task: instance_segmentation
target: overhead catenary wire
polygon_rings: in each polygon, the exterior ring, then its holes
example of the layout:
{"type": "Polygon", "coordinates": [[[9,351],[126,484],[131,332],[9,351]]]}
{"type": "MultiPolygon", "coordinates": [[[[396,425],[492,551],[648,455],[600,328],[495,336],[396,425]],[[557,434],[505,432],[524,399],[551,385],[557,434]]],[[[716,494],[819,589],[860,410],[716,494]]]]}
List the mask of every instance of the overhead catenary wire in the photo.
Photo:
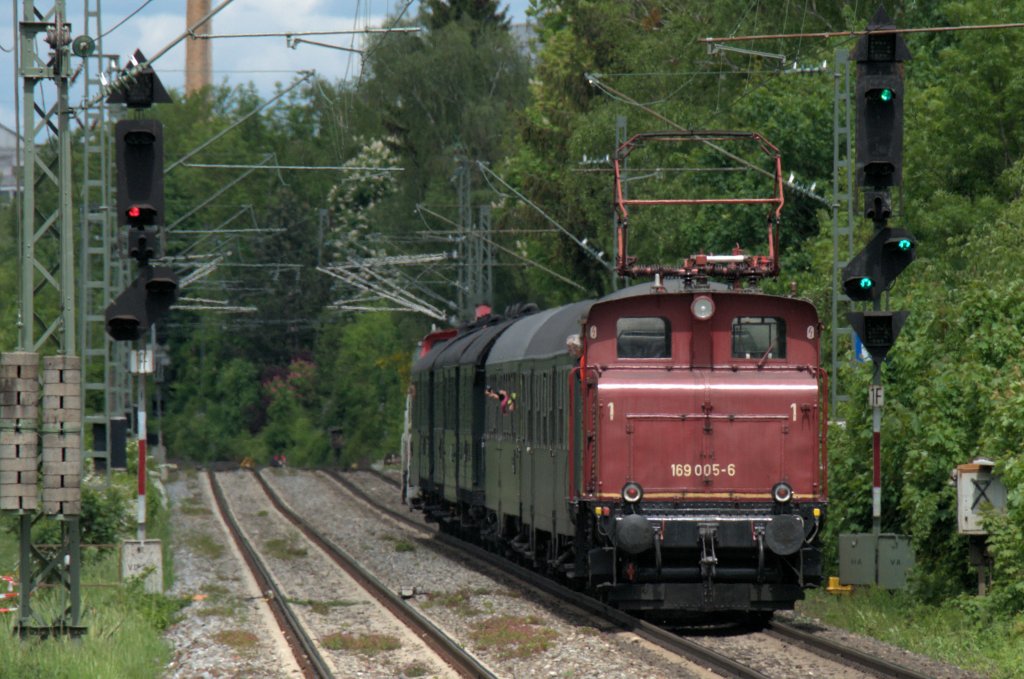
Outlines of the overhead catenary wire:
{"type": "MultiPolygon", "coordinates": [[[[225,184],[204,201],[197,205],[166,227],[167,232],[171,232],[174,228],[211,203],[251,174],[257,170],[254,169],[248,169],[236,178],[225,184]]],[[[273,154],[267,154],[264,159],[263,163],[270,163],[270,161],[275,159],[273,154]]]]}
{"type": "Polygon", "coordinates": [[[301,72],[302,77],[297,80],[270,99],[260,105],[244,116],[216,134],[164,168],[165,175],[186,161],[218,140],[253,116],[265,109],[300,85],[316,75],[314,70],[301,72]]]}
{"type": "MultiPolygon", "coordinates": [[[[479,238],[498,249],[524,262],[526,265],[538,268],[558,279],[585,292],[586,288],[565,276],[535,261],[497,243],[479,233],[472,233],[471,236],[479,238]]],[[[416,211],[425,213],[435,217],[459,229],[459,224],[433,211],[421,204],[416,205],[416,211]]],[[[445,240],[451,240],[446,235],[445,240]]],[[[465,233],[460,230],[459,233],[465,233]]]]}
{"type": "Polygon", "coordinates": [[[1003,24],[993,24],[971,25],[922,28],[892,28],[819,32],[803,33],[791,33],[699,38],[698,42],[706,43],[751,41],[758,40],[815,38],[828,39],[839,37],[849,37],[929,33],[953,32],[971,30],[992,30],[1024,28],[1024,23],[1005,23],[1003,24]]]}
{"type": "Polygon", "coordinates": [[[223,164],[201,163],[184,163],[183,167],[207,169],[258,169],[300,171],[337,171],[344,172],[353,171],[376,172],[400,172],[406,169],[402,167],[376,167],[354,166],[315,166],[291,165],[245,164],[223,164]]]}
{"type": "Polygon", "coordinates": [[[600,257],[598,252],[596,252],[584,242],[559,223],[542,209],[513,187],[499,175],[489,168],[486,163],[478,160],[476,163],[486,180],[488,176],[499,182],[520,200],[540,214],[543,218],[575,243],[581,250],[608,270],[613,270],[612,265],[600,257]]]}
{"type": "Polygon", "coordinates": [[[272,37],[316,36],[387,33],[396,32],[420,32],[422,27],[384,28],[378,28],[368,27],[361,29],[338,30],[324,31],[300,31],[226,34],[196,34],[193,39],[202,40],[208,40],[224,38],[249,38],[272,37]]]}
{"type": "Polygon", "coordinates": [[[100,35],[96,38],[97,42],[103,38],[106,37],[112,33],[125,23],[131,19],[146,7],[154,1],[152,0],[146,0],[142,4],[122,19],[111,28],[100,35]]]}
{"type": "MultiPolygon", "coordinates": [[[[395,28],[402,19],[412,4],[414,0],[406,0],[405,4],[395,17],[388,28],[389,29],[395,28]]],[[[363,60],[364,62],[371,57],[380,44],[380,41],[374,43],[367,49],[363,55],[363,60]]],[[[364,70],[361,68],[359,81],[362,81],[364,70]]]]}
{"type": "Polygon", "coordinates": [[[178,44],[189,37],[195,35],[195,30],[201,27],[235,0],[225,0],[204,16],[152,56],[127,69],[114,81],[101,89],[100,93],[89,100],[80,104],[78,108],[83,109],[91,108],[114,92],[124,88],[137,77],[144,70],[149,67],[178,44]]]}
{"type": "Polygon", "coordinates": [[[341,270],[325,267],[317,267],[317,270],[340,280],[362,291],[378,295],[396,304],[421,313],[437,320],[445,320],[445,314],[429,303],[416,299],[400,288],[392,288],[370,281],[351,271],[341,270]]]}
{"type": "MultiPolygon", "coordinates": [[[[588,73],[584,75],[590,84],[616,99],[639,108],[675,129],[684,132],[694,132],[690,129],[685,127],[623,93],[602,82],[596,75],[588,73]]],[[[697,137],[697,140],[727,157],[763,175],[774,178],[773,173],[750,162],[709,139],[697,137]]],[[[827,205],[832,205],[825,198],[795,184],[787,184],[795,190],[827,205]]]]}

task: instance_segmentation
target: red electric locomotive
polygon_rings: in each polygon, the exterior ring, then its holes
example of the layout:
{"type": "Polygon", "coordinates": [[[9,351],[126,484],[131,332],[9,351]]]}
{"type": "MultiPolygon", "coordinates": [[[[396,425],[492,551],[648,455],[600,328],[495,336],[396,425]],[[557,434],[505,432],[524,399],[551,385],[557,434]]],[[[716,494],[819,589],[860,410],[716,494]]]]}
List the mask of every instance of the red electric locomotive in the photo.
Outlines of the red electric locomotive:
{"type": "Polygon", "coordinates": [[[774,159],[775,196],[729,201],[770,204],[768,255],[697,255],[674,267],[640,266],[627,253],[625,237],[629,205],[690,202],[625,200],[618,180],[620,163],[638,143],[687,140],[686,134],[636,136],[621,147],[616,162],[620,274],[654,276],[654,283],[634,286],[602,298],[540,312],[530,309],[505,318],[487,317],[449,337],[431,336],[433,345],[414,363],[407,474],[415,503],[448,531],[508,554],[623,608],[665,618],[681,613],[739,612],[761,614],[789,607],[821,579],[820,534],[826,506],[825,377],[819,363],[820,322],[812,304],[794,297],[768,295],[739,283],[776,274],[776,227],[782,204],[781,168],[775,148],[755,134],[697,133],[693,140],[753,139],[774,159]],[[730,284],[712,283],[711,277],[726,278],[730,284]]]}
{"type": "Polygon", "coordinates": [[[630,609],[670,611],[771,610],[791,607],[805,588],[821,580],[819,537],[826,497],[818,317],[812,305],[802,300],[746,292],[697,290],[676,293],[661,292],[594,303],[584,323],[584,352],[580,368],[583,448],[579,466],[571,471],[572,500],[592,511],[587,541],[593,545],[587,556],[590,581],[603,574],[599,588],[613,604],[630,609]]]}

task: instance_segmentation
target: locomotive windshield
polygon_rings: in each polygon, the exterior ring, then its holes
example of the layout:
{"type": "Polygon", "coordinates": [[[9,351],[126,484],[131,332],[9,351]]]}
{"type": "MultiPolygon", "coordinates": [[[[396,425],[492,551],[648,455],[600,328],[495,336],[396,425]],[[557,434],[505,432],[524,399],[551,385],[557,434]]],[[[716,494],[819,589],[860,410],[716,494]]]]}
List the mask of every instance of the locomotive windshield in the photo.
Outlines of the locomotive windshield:
{"type": "Polygon", "coordinates": [[[764,357],[777,359],[786,357],[786,336],[784,319],[775,317],[740,317],[734,319],[732,325],[732,358],[751,359],[760,359],[764,357]]]}
{"type": "Polygon", "coordinates": [[[617,322],[617,357],[622,358],[671,358],[669,323],[665,318],[657,317],[633,317],[631,318],[620,318],[617,322]]]}

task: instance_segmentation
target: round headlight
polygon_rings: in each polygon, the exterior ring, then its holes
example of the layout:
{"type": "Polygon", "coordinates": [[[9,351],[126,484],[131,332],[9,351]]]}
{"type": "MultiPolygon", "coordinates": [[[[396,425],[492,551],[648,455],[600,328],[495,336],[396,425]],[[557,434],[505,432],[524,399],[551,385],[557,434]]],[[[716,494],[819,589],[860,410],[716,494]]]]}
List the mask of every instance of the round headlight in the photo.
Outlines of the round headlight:
{"type": "Polygon", "coordinates": [[[640,485],[634,482],[629,482],[623,487],[622,492],[623,500],[628,503],[635,503],[642,499],[643,491],[640,485]]]}
{"type": "Polygon", "coordinates": [[[788,503],[792,498],[793,493],[791,486],[784,482],[781,482],[774,485],[772,489],[772,496],[775,501],[781,503],[788,503]]]}
{"type": "Polygon", "coordinates": [[[694,299],[691,305],[691,311],[695,318],[699,320],[708,320],[714,313],[715,309],[714,304],[711,298],[706,296],[699,296],[694,299]]]}

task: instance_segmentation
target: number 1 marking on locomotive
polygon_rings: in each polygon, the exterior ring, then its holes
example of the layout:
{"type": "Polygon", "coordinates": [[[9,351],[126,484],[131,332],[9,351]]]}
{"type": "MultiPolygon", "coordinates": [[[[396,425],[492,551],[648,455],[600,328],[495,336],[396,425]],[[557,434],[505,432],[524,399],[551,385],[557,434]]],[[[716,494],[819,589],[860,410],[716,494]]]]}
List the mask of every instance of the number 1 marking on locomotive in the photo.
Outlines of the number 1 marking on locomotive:
{"type": "Polygon", "coordinates": [[[609,402],[608,406],[609,416],[609,421],[614,421],[614,404],[613,402],[609,402]]]}
{"type": "Polygon", "coordinates": [[[798,410],[797,405],[794,401],[794,403],[791,403],[792,414],[792,418],[795,423],[797,420],[797,412],[798,410]]]}

